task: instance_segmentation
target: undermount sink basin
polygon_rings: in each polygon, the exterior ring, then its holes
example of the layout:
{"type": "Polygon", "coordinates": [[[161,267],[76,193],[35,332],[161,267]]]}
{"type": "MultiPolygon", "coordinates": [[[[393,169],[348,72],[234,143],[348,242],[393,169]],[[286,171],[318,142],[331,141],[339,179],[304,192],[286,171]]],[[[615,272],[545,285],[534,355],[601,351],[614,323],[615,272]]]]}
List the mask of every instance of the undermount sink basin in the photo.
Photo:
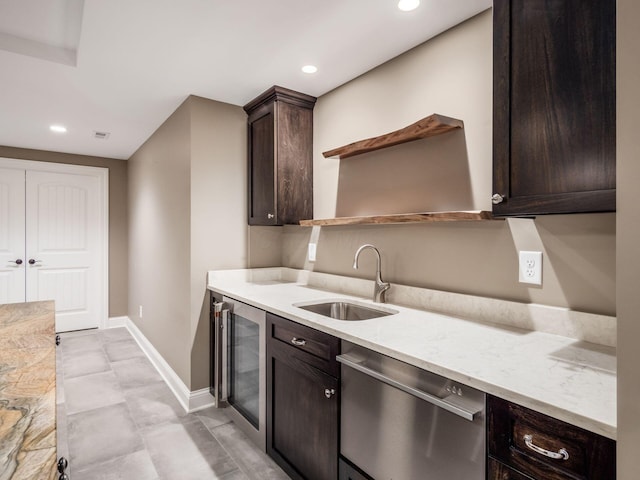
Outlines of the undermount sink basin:
{"type": "Polygon", "coordinates": [[[294,304],[296,307],[334,319],[352,321],[372,319],[395,314],[399,312],[394,310],[383,308],[377,308],[361,305],[346,301],[322,301],[322,302],[306,304],[294,304]]]}

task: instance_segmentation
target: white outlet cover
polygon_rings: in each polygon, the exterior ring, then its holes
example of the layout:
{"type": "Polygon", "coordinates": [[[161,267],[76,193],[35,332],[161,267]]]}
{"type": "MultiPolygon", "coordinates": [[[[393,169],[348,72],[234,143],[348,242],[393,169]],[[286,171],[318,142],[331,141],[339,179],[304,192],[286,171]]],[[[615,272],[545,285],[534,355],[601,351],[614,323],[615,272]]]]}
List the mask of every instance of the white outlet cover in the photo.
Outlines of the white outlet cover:
{"type": "Polygon", "coordinates": [[[526,283],[538,285],[542,285],[542,252],[536,251],[519,251],[519,283],[526,283]]]}

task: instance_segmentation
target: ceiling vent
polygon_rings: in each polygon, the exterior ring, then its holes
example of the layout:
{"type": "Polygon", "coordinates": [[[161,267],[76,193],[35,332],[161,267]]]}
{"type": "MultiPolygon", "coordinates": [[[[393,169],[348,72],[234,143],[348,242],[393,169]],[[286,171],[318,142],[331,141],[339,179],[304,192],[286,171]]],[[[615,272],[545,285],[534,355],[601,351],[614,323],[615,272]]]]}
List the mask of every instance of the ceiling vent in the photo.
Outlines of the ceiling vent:
{"type": "Polygon", "coordinates": [[[95,139],[106,140],[110,135],[110,133],[108,132],[104,132],[94,131],[94,137],[95,139]]]}

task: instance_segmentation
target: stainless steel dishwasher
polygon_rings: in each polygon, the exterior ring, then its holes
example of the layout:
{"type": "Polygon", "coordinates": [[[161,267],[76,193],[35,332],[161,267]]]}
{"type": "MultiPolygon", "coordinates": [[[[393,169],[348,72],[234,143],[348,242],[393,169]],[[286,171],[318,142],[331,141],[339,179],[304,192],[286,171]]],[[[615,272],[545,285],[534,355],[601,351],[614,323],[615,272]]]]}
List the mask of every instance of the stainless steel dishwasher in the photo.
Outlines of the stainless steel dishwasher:
{"type": "Polygon", "coordinates": [[[483,480],[485,476],[485,393],[356,345],[343,341],[341,354],[337,358],[342,365],[341,380],[341,452],[340,480],[372,478],[376,480],[483,480]]]}

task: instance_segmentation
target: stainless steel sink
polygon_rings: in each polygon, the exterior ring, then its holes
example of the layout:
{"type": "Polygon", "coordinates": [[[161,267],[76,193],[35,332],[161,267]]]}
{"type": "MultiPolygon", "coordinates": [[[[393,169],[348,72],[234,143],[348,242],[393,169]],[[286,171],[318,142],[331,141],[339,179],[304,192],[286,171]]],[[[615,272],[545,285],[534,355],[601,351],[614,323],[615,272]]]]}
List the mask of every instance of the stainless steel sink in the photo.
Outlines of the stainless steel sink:
{"type": "Polygon", "coordinates": [[[322,301],[324,302],[305,304],[300,303],[293,305],[299,308],[328,317],[335,319],[353,321],[364,320],[382,317],[392,315],[399,312],[391,309],[373,308],[375,307],[365,306],[346,301],[322,301]]]}

